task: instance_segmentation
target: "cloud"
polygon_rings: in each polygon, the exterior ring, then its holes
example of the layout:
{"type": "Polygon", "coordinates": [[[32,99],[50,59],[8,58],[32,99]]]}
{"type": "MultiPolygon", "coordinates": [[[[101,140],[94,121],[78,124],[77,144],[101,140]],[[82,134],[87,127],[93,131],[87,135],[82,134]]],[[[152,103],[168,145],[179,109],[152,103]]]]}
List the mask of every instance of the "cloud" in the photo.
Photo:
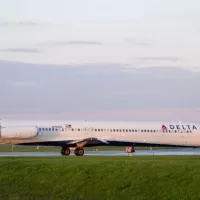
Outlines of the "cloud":
{"type": "Polygon", "coordinates": [[[11,21],[3,21],[5,22],[0,22],[0,27],[10,27],[14,26],[21,27],[28,27],[26,26],[30,27],[39,25],[39,23],[38,22],[28,21],[21,21],[17,22],[11,21]]]}
{"type": "Polygon", "coordinates": [[[168,109],[172,108],[183,109],[196,109],[200,108],[200,95],[199,91],[200,79],[200,72],[195,72],[185,69],[175,67],[167,68],[137,68],[134,73],[125,73],[121,71],[122,66],[118,65],[84,65],[81,67],[73,67],[70,65],[60,66],[62,65],[36,64],[32,64],[16,62],[0,61],[0,68],[1,80],[0,89],[1,93],[0,112],[2,115],[7,113],[16,114],[33,114],[48,113],[90,112],[124,110],[147,109],[168,109]]]}
{"type": "Polygon", "coordinates": [[[124,40],[125,43],[134,44],[134,45],[143,46],[149,46],[153,45],[146,40],[143,40],[131,38],[128,38],[124,40]]]}
{"type": "Polygon", "coordinates": [[[71,40],[69,41],[65,41],[53,42],[49,42],[41,44],[38,45],[51,46],[58,46],[73,45],[100,45],[103,43],[96,41],[89,41],[75,40],[71,40]]]}
{"type": "Polygon", "coordinates": [[[200,72],[200,67],[192,67],[191,70],[193,71],[200,72]]]}
{"type": "Polygon", "coordinates": [[[177,61],[182,60],[180,58],[176,57],[169,57],[165,56],[167,57],[139,57],[135,59],[138,61],[177,61]]]}
{"type": "Polygon", "coordinates": [[[17,81],[13,83],[15,86],[34,86],[37,84],[35,82],[31,82],[21,81],[17,81]]]}
{"type": "Polygon", "coordinates": [[[8,48],[6,49],[0,49],[0,52],[12,52],[15,53],[13,52],[26,53],[37,53],[41,52],[37,49],[33,48],[8,48]]]}

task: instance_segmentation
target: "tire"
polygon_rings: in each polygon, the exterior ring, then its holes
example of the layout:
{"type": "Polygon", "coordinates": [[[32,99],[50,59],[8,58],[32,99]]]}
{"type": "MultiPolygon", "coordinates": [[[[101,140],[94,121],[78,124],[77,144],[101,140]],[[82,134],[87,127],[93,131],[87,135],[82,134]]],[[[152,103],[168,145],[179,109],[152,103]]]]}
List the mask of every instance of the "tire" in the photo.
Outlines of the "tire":
{"type": "Polygon", "coordinates": [[[83,156],[84,154],[84,149],[82,148],[77,148],[74,150],[74,154],[77,156],[83,156]]]}
{"type": "Polygon", "coordinates": [[[67,156],[71,154],[69,153],[71,153],[69,148],[64,147],[61,149],[61,153],[63,156],[67,156]]]}

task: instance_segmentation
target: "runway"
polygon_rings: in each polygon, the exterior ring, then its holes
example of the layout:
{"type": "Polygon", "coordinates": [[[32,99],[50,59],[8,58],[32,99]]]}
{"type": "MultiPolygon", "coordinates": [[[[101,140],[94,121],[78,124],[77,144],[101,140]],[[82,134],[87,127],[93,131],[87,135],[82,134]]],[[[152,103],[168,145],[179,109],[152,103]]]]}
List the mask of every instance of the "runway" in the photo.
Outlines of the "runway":
{"type": "MultiPolygon", "coordinates": [[[[138,150],[132,155],[137,156],[149,156],[158,155],[162,156],[171,155],[200,155],[200,148],[192,149],[194,148],[182,148],[178,149],[171,149],[153,150],[138,150]]],[[[33,156],[37,157],[56,156],[61,156],[60,152],[0,152],[0,157],[19,157],[24,156],[29,157],[33,156]]],[[[84,157],[85,156],[127,156],[128,154],[126,152],[122,151],[85,151],[84,157]]],[[[75,156],[73,152],[71,152],[70,156],[75,156]]]]}

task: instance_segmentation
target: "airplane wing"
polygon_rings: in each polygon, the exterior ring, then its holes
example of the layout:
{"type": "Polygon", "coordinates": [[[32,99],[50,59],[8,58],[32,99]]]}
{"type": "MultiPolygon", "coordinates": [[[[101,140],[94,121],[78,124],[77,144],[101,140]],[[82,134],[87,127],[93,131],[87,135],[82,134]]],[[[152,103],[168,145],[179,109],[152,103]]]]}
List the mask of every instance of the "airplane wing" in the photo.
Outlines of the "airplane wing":
{"type": "Polygon", "coordinates": [[[84,139],[71,141],[67,143],[68,145],[73,144],[88,143],[86,144],[91,143],[97,142],[102,143],[109,144],[109,142],[107,140],[98,138],[86,138],[84,139]]]}

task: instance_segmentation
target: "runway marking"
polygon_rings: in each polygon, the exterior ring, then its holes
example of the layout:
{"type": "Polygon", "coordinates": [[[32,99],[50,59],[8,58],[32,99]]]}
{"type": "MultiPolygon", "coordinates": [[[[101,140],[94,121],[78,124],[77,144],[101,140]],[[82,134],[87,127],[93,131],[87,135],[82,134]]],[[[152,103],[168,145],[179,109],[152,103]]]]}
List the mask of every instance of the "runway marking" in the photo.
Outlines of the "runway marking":
{"type": "MultiPolygon", "coordinates": [[[[139,150],[134,153],[133,152],[133,156],[152,156],[157,155],[161,156],[172,155],[200,155],[200,149],[189,149],[182,148],[184,149],[171,149],[153,150],[139,150]]],[[[61,156],[60,152],[0,152],[0,157],[14,157],[33,156],[37,157],[52,156],[61,156]]],[[[128,153],[127,153],[123,151],[86,151],[84,155],[85,156],[128,156],[128,153]]],[[[70,156],[75,156],[73,152],[71,152],[70,156]]]]}

